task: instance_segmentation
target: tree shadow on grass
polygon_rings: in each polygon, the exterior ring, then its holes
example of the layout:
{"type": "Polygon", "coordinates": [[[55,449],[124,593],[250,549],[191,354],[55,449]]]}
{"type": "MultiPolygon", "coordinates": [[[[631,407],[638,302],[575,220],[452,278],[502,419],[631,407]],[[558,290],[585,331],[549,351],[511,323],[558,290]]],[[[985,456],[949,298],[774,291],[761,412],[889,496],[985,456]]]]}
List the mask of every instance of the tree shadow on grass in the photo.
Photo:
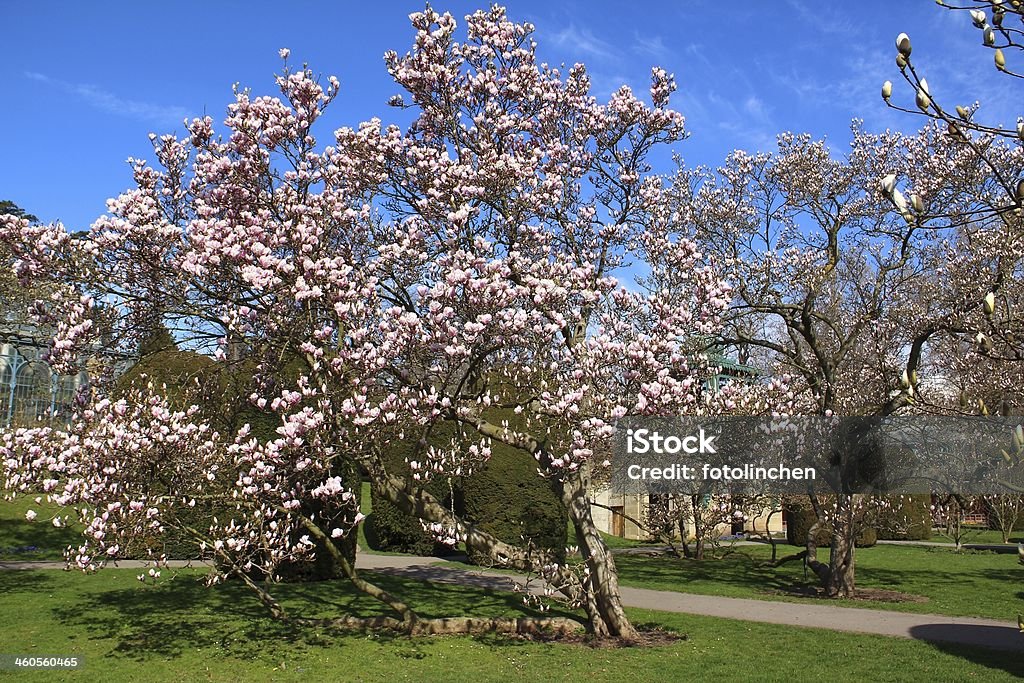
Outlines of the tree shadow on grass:
{"type": "Polygon", "coordinates": [[[616,564],[620,570],[620,577],[635,585],[654,588],[659,586],[649,584],[661,584],[665,589],[686,588],[688,584],[698,584],[702,583],[748,589],[763,592],[785,592],[796,588],[817,585],[816,577],[810,572],[803,572],[800,561],[776,567],[766,564],[762,559],[749,557],[741,553],[735,552],[724,558],[696,560],[666,556],[660,557],[616,556],[616,564]]]}
{"type": "MultiPolygon", "coordinates": [[[[342,648],[354,639],[364,642],[368,635],[274,620],[248,588],[234,580],[208,588],[192,574],[148,586],[101,588],[89,593],[73,592],[70,599],[53,611],[57,620],[67,627],[87,632],[90,639],[113,642],[111,655],[142,661],[154,657],[176,657],[195,650],[216,650],[218,655],[246,659],[287,657],[311,648],[342,648]]],[[[377,584],[403,599],[425,617],[456,616],[521,616],[525,612],[520,595],[438,584],[398,577],[378,575],[373,577],[377,584]]],[[[356,592],[346,580],[274,585],[274,594],[291,614],[317,618],[327,618],[345,615],[364,617],[387,614],[387,609],[376,601],[356,592]]],[[[394,644],[390,655],[422,657],[415,638],[382,630],[371,635],[372,640],[382,645],[394,644]]],[[[525,643],[518,638],[482,635],[476,638],[487,645],[512,645],[525,643]]],[[[13,572],[3,572],[0,578],[10,580],[13,572]]]]}
{"type": "Polygon", "coordinates": [[[938,650],[988,668],[1002,670],[1017,677],[1024,678],[1024,635],[1011,626],[1001,627],[981,625],[927,624],[911,628],[910,632],[913,638],[929,641],[938,650]],[[969,641],[959,643],[941,642],[951,638],[969,641]]]}
{"type": "Polygon", "coordinates": [[[0,520],[0,558],[19,561],[36,560],[62,560],[64,550],[69,545],[76,546],[82,543],[81,532],[67,527],[55,528],[51,524],[40,521],[30,523],[23,520],[0,520]]]}
{"type": "Polygon", "coordinates": [[[0,595],[14,595],[18,593],[35,593],[52,590],[58,583],[51,570],[22,570],[0,570],[0,595]]]}
{"type": "MultiPolygon", "coordinates": [[[[775,567],[758,558],[734,554],[722,559],[690,560],[668,556],[650,557],[619,555],[615,559],[621,573],[620,578],[630,585],[698,593],[705,591],[716,594],[749,596],[756,593],[783,594],[816,588],[819,584],[812,572],[805,571],[800,560],[775,567]]],[[[1006,594],[1007,600],[1013,595],[1012,588],[1019,580],[1020,568],[1015,564],[1004,567],[970,567],[956,566],[950,569],[942,569],[943,563],[937,559],[917,566],[881,567],[864,563],[857,567],[858,586],[865,588],[880,588],[917,594],[922,592],[935,598],[971,590],[992,590],[993,583],[1008,587],[1006,594]]]]}

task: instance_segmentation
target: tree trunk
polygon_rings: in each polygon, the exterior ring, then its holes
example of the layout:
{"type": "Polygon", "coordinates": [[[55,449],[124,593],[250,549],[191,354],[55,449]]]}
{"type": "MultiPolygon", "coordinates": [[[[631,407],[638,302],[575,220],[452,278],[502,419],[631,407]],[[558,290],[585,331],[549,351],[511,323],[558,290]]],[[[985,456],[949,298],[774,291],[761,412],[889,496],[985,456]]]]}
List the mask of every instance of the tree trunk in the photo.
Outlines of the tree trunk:
{"type": "Polygon", "coordinates": [[[707,534],[706,525],[701,507],[701,497],[697,495],[691,495],[691,508],[694,522],[695,544],[694,559],[700,561],[704,560],[705,556],[705,541],[707,534]]]}
{"type": "Polygon", "coordinates": [[[835,533],[832,542],[830,557],[828,580],[825,587],[828,597],[853,597],[855,590],[855,541],[846,534],[835,533]]]}
{"type": "Polygon", "coordinates": [[[689,536],[689,528],[686,522],[685,515],[681,514],[678,520],[678,525],[680,536],[683,555],[686,559],[692,558],[692,551],[690,547],[689,536]]]}
{"type": "Polygon", "coordinates": [[[828,575],[824,585],[826,593],[829,597],[853,597],[855,590],[855,545],[857,529],[854,523],[854,501],[852,496],[847,494],[838,494],[837,499],[837,508],[831,543],[828,575]]]}
{"type": "Polygon", "coordinates": [[[809,568],[815,574],[822,586],[826,586],[829,579],[830,567],[818,560],[818,544],[817,537],[822,525],[822,512],[819,502],[816,497],[812,494],[809,499],[816,516],[815,521],[808,529],[805,541],[805,547],[804,562],[806,579],[806,569],[809,568]]]}
{"type": "Polygon", "coordinates": [[[582,557],[590,572],[587,580],[585,609],[587,614],[587,630],[597,637],[616,637],[628,641],[638,640],[638,633],[625,615],[620,596],[617,572],[613,558],[594,524],[588,497],[589,465],[583,465],[576,472],[568,473],[561,482],[561,495],[576,533],[576,538],[582,557]]]}
{"type": "MultiPolygon", "coordinates": [[[[564,584],[558,589],[573,599],[581,598],[587,617],[586,631],[598,637],[616,637],[626,641],[636,641],[639,635],[626,616],[622,607],[615,563],[593,521],[588,494],[588,467],[584,466],[558,483],[557,488],[576,532],[577,542],[590,574],[582,586],[565,566],[557,569],[556,583],[564,584]]],[[[554,558],[541,552],[528,551],[504,542],[471,525],[465,524],[422,488],[408,488],[408,481],[387,474],[385,470],[370,462],[370,473],[382,494],[404,512],[426,521],[460,526],[467,535],[467,543],[476,547],[504,566],[527,571],[537,571],[541,565],[553,562],[554,558]]]]}

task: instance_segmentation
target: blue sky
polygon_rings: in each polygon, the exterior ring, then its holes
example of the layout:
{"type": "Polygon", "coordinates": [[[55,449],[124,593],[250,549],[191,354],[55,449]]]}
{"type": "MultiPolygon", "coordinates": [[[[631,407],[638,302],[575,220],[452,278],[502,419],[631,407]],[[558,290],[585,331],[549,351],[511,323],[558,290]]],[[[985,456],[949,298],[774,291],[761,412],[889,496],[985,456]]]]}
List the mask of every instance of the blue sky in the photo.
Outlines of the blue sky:
{"type": "MultiPolygon", "coordinates": [[[[147,134],[180,131],[182,118],[207,114],[220,121],[236,81],[259,94],[277,94],[271,76],[280,66],[277,49],[289,46],[293,62],[308,61],[315,71],[338,76],[343,89],[318,133],[325,145],[334,129],[378,115],[387,122],[399,113],[384,104],[397,90],[383,66],[382,54],[390,48],[404,54],[413,37],[406,15],[423,7],[422,2],[177,2],[31,3],[0,0],[0,21],[5,27],[5,58],[0,65],[4,106],[0,108],[0,199],[9,199],[46,221],[61,219],[69,229],[83,229],[104,212],[105,200],[131,185],[127,157],[153,158],[147,134]]],[[[509,0],[509,16],[536,24],[540,58],[552,63],[585,62],[600,99],[624,82],[645,93],[652,64],[675,73],[679,87],[674,106],[685,114],[692,137],[676,148],[688,164],[717,164],[731,149],[770,149],[778,132],[789,130],[827,137],[837,155],[847,147],[850,118],[863,118],[868,129],[915,129],[923,120],[886,109],[878,93],[884,79],[898,84],[895,98],[912,104],[912,95],[899,89],[893,38],[902,30],[912,35],[915,61],[938,100],[948,103],[982,101],[986,118],[1012,124],[1018,113],[967,15],[943,11],[930,0],[815,2],[809,0],[626,2],[549,2],[509,0]]],[[[460,18],[484,3],[436,1],[432,6],[460,18]]]]}

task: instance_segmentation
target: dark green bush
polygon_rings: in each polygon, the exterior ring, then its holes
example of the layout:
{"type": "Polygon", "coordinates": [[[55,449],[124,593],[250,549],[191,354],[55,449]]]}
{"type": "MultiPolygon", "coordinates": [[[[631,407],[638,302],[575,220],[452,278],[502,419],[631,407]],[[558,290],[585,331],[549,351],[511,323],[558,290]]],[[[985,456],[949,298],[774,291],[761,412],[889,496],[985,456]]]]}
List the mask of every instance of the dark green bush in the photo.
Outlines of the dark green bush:
{"type": "MultiPolygon", "coordinates": [[[[462,489],[464,512],[467,520],[501,540],[514,545],[521,545],[527,542],[553,552],[563,560],[567,539],[567,516],[564,506],[547,481],[537,474],[537,462],[528,454],[500,444],[493,444],[491,458],[485,466],[464,481],[462,489]]],[[[489,559],[476,549],[467,547],[470,562],[488,563],[489,559]]]]}
{"type": "MultiPolygon", "coordinates": [[[[793,497],[786,503],[787,519],[787,542],[792,545],[805,547],[809,530],[816,521],[816,517],[809,500],[805,497],[793,497]]],[[[873,528],[864,528],[856,539],[855,544],[859,547],[870,547],[877,543],[877,531],[873,528]]],[[[823,528],[818,530],[815,539],[818,547],[825,547],[831,544],[832,534],[831,529],[823,528]]]]}
{"type": "MultiPolygon", "coordinates": [[[[132,387],[142,389],[149,381],[166,395],[172,406],[180,409],[192,404],[199,406],[201,416],[222,434],[232,435],[245,424],[250,424],[250,434],[262,443],[276,438],[281,417],[257,408],[247,399],[254,389],[255,359],[244,359],[233,364],[218,363],[204,355],[178,349],[167,341],[171,338],[158,330],[142,347],[143,358],[119,378],[112,392],[115,399],[125,395],[132,387]]],[[[190,559],[200,556],[199,543],[185,533],[172,528],[143,539],[127,550],[132,557],[144,557],[148,548],[176,559],[190,559]]],[[[278,572],[283,580],[311,580],[336,578],[340,571],[322,544],[317,542],[314,562],[285,563],[278,572]]],[[[231,517],[234,508],[218,509],[197,503],[194,509],[178,508],[175,513],[181,522],[205,533],[214,515],[224,520],[231,517]]],[[[334,543],[352,563],[355,558],[355,532],[334,543]]],[[[359,481],[358,469],[349,463],[338,462],[339,474],[344,481],[359,481]]],[[[310,501],[301,509],[304,514],[320,514],[319,503],[310,501]]],[[[284,369],[285,378],[297,376],[299,368],[294,363],[284,369]]],[[[361,494],[357,485],[354,494],[361,494]]]]}
{"type": "Polygon", "coordinates": [[[932,525],[931,506],[931,496],[927,494],[922,495],[894,496],[886,497],[892,507],[880,512],[877,527],[879,540],[926,540],[931,538],[932,525]]]}
{"type": "MultiPolygon", "coordinates": [[[[454,549],[436,541],[432,535],[424,530],[418,519],[401,511],[398,507],[382,496],[376,486],[371,483],[371,494],[373,510],[364,522],[367,543],[371,549],[380,551],[399,552],[426,556],[451,554],[454,549]]],[[[425,489],[447,505],[451,504],[450,490],[447,480],[436,480],[427,484],[425,489]]]]}

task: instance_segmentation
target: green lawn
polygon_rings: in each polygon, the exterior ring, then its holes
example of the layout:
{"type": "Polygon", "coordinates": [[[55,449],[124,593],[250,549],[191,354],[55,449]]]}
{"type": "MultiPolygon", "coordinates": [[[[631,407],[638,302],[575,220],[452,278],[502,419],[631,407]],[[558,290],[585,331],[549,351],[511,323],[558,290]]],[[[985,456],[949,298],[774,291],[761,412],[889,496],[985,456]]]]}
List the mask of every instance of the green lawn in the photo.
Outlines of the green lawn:
{"type": "Polygon", "coordinates": [[[0,560],[17,560],[28,561],[63,560],[63,552],[66,546],[81,544],[81,529],[75,522],[75,515],[71,513],[72,526],[68,527],[54,528],[51,521],[59,512],[62,516],[67,513],[57,506],[44,502],[37,504],[32,497],[21,497],[13,501],[0,500],[0,560]],[[25,517],[26,512],[31,509],[39,515],[34,522],[28,522],[25,517]]]}
{"type": "MultiPolygon", "coordinates": [[[[858,549],[858,587],[895,590],[928,598],[927,602],[892,603],[888,602],[840,601],[851,606],[964,616],[977,616],[1013,620],[1018,612],[1024,612],[1024,567],[1018,564],[1016,554],[999,554],[969,551],[959,554],[943,548],[880,545],[873,548],[858,549]]],[[[802,601],[809,599],[777,594],[796,587],[813,585],[799,561],[775,568],[762,565],[769,552],[767,546],[745,546],[725,559],[699,562],[663,557],[653,558],[619,554],[617,560],[623,585],[714,595],[802,601]]],[[[74,529],[52,527],[48,520],[57,512],[56,507],[36,504],[31,498],[22,498],[14,502],[0,502],[0,560],[61,560],[64,546],[79,543],[79,532],[74,529]],[[36,522],[28,523],[23,516],[30,507],[40,514],[36,522]]],[[[363,513],[372,512],[368,486],[363,484],[363,513]]],[[[360,525],[359,542],[361,550],[366,551],[365,535],[360,525]]],[[[607,537],[622,542],[619,547],[634,547],[640,543],[607,537]]],[[[796,548],[780,544],[780,555],[794,552],[796,548]]],[[[827,559],[828,548],[820,550],[822,560],[827,559]]]]}
{"type": "MultiPolygon", "coordinates": [[[[925,613],[987,617],[1013,621],[1018,612],[1024,612],[1024,567],[1017,563],[1017,555],[967,551],[959,554],[947,548],[880,545],[875,547],[857,549],[857,587],[893,590],[929,598],[927,602],[892,603],[857,600],[827,601],[831,604],[925,613]]],[[[620,554],[615,557],[623,585],[711,595],[805,601],[810,598],[788,597],[774,593],[798,587],[814,585],[813,575],[804,571],[802,562],[797,561],[775,568],[763,564],[770,554],[767,547],[745,546],[723,559],[698,561],[620,554]]],[[[779,546],[779,557],[797,551],[793,546],[779,546]]],[[[819,549],[819,559],[827,562],[828,548],[819,549]]]]}
{"type": "MultiPolygon", "coordinates": [[[[141,586],[130,570],[105,570],[94,576],[53,571],[0,571],[0,603],[5,617],[0,627],[0,649],[4,654],[84,656],[82,671],[4,674],[9,680],[68,681],[150,680],[281,681],[420,681],[581,680],[780,680],[786,678],[845,680],[1011,680],[1024,675],[1024,661],[1018,655],[875,636],[851,634],[634,610],[633,620],[686,634],[688,639],[653,648],[603,649],[491,637],[444,637],[413,639],[385,634],[343,634],[320,630],[296,630],[269,620],[259,605],[237,584],[203,589],[192,570],[155,586],[141,586]]],[[[399,591],[427,615],[465,613],[494,615],[515,613],[514,595],[377,577],[387,588],[399,591]]],[[[286,585],[286,606],[323,614],[333,610],[364,614],[377,607],[353,595],[345,583],[286,585]]]]}
{"type": "MultiPolygon", "coordinates": [[[[996,530],[984,529],[971,529],[964,534],[962,541],[965,544],[1002,544],[1002,533],[996,530]]],[[[1018,531],[1012,531],[1008,540],[1010,544],[1024,543],[1024,532],[1018,531]]],[[[944,537],[934,532],[928,541],[935,542],[952,544],[954,542],[950,538],[944,537]]]]}

